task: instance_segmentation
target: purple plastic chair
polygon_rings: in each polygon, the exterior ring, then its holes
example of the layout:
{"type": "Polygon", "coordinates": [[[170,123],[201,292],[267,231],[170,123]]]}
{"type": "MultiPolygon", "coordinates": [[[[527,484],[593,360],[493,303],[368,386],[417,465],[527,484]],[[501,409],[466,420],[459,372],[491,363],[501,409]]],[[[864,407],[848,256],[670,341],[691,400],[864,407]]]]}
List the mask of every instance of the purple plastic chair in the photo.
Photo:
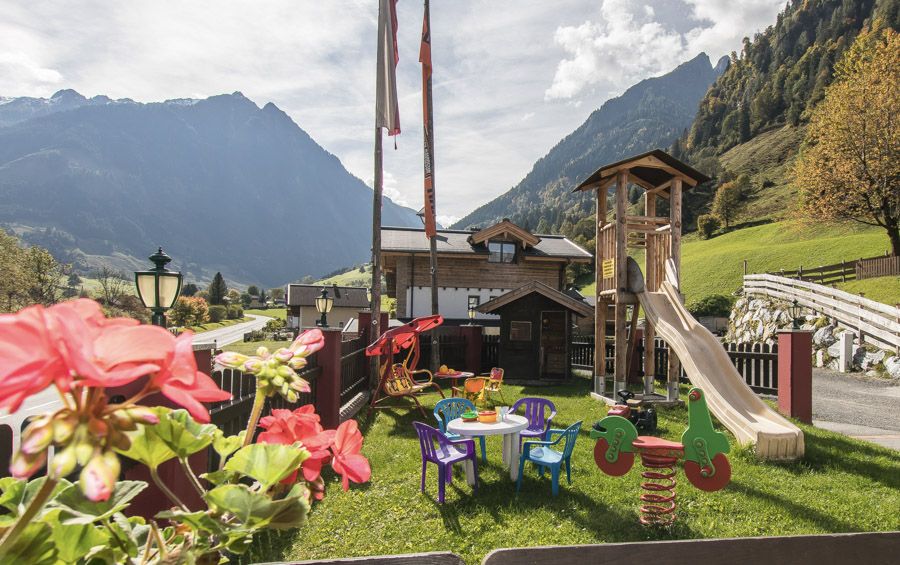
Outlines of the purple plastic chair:
{"type": "Polygon", "coordinates": [[[425,493],[425,486],[427,463],[432,462],[438,466],[439,502],[443,503],[445,499],[445,485],[452,482],[453,463],[471,460],[473,465],[475,482],[474,490],[477,492],[478,479],[477,460],[474,441],[470,439],[452,441],[442,432],[426,424],[419,422],[412,422],[419,437],[422,458],[421,491],[425,493]]]}
{"type": "Polygon", "coordinates": [[[524,406],[524,416],[528,421],[528,427],[520,432],[520,448],[523,441],[530,439],[546,440],[548,431],[549,431],[553,417],[557,414],[554,404],[549,400],[537,397],[523,397],[514,403],[509,412],[515,414],[519,407],[524,406]],[[545,415],[549,408],[549,416],[545,415]]]}

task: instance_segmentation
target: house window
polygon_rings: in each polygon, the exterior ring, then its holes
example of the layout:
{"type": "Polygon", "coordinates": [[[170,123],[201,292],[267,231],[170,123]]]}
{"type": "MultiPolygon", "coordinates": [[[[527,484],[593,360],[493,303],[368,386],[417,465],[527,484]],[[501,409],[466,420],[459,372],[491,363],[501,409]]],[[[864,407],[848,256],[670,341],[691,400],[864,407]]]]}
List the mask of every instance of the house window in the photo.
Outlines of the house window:
{"type": "Polygon", "coordinates": [[[475,295],[468,295],[468,310],[472,310],[477,308],[480,304],[480,297],[475,295]]]}
{"type": "Polygon", "coordinates": [[[509,341],[531,341],[531,330],[532,324],[528,321],[511,321],[510,324],[509,341]]]}
{"type": "Polygon", "coordinates": [[[511,242],[496,242],[492,241],[488,243],[489,255],[489,262],[502,263],[510,263],[514,262],[516,249],[516,244],[511,242]]]}

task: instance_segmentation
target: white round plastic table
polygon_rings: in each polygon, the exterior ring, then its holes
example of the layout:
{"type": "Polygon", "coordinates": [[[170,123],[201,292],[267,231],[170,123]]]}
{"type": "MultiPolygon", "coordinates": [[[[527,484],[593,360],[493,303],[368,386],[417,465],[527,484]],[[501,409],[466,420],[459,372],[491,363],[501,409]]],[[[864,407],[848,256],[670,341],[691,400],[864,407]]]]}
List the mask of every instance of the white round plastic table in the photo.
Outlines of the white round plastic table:
{"type": "Polygon", "coordinates": [[[520,432],[528,426],[528,421],[525,417],[509,413],[504,420],[493,423],[471,422],[465,422],[460,418],[454,419],[447,424],[447,431],[462,436],[468,437],[498,435],[503,435],[503,463],[509,467],[511,479],[515,481],[518,477],[520,437],[520,432]]]}

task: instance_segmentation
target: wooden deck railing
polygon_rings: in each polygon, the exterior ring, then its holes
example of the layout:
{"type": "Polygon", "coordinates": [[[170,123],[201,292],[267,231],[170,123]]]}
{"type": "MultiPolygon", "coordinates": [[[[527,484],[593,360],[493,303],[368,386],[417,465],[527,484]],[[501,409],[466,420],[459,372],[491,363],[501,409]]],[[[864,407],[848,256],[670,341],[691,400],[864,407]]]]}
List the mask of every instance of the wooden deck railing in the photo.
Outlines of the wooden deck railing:
{"type": "Polygon", "coordinates": [[[856,332],[862,340],[882,348],[900,351],[900,309],[853,294],[826,286],[805,281],[772,275],[745,275],[744,280],[744,292],[751,295],[764,296],[789,302],[796,300],[800,306],[810,309],[836,321],[842,326],[856,332]]]}

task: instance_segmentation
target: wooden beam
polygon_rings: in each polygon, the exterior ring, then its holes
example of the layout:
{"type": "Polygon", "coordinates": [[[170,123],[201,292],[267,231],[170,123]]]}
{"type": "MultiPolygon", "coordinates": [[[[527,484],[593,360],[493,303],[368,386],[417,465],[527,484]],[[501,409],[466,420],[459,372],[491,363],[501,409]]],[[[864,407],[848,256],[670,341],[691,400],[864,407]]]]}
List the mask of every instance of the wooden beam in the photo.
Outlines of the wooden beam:
{"type": "Polygon", "coordinates": [[[613,392],[625,386],[626,372],[626,356],[627,352],[626,339],[626,306],[623,299],[627,291],[627,249],[626,245],[628,232],[626,217],[627,195],[627,187],[630,175],[628,169],[617,172],[616,193],[616,238],[615,255],[616,285],[615,326],[615,359],[613,392]]]}
{"type": "Polygon", "coordinates": [[[601,186],[594,191],[596,196],[595,265],[595,285],[594,372],[594,392],[602,395],[605,391],[606,366],[605,359],[606,324],[607,316],[607,302],[601,300],[601,290],[602,262],[604,258],[601,242],[601,233],[605,226],[607,211],[607,188],[601,186]]]}
{"type": "MultiPolygon", "coordinates": [[[[645,317],[644,336],[644,393],[648,394],[654,392],[655,360],[655,328],[645,317]]],[[[651,291],[657,290],[658,284],[656,277],[658,256],[656,243],[658,237],[654,234],[646,237],[645,267],[644,271],[646,288],[651,291]]],[[[645,195],[645,215],[649,217],[656,217],[657,192],[649,191],[645,195]]]]}
{"type": "MultiPolygon", "coordinates": [[[[681,245],[682,221],[682,185],[680,177],[673,180],[671,189],[670,208],[670,257],[675,269],[676,290],[680,293],[681,245]]],[[[678,400],[678,383],[680,375],[680,362],[670,346],[669,351],[667,377],[667,400],[678,400]]]]}

